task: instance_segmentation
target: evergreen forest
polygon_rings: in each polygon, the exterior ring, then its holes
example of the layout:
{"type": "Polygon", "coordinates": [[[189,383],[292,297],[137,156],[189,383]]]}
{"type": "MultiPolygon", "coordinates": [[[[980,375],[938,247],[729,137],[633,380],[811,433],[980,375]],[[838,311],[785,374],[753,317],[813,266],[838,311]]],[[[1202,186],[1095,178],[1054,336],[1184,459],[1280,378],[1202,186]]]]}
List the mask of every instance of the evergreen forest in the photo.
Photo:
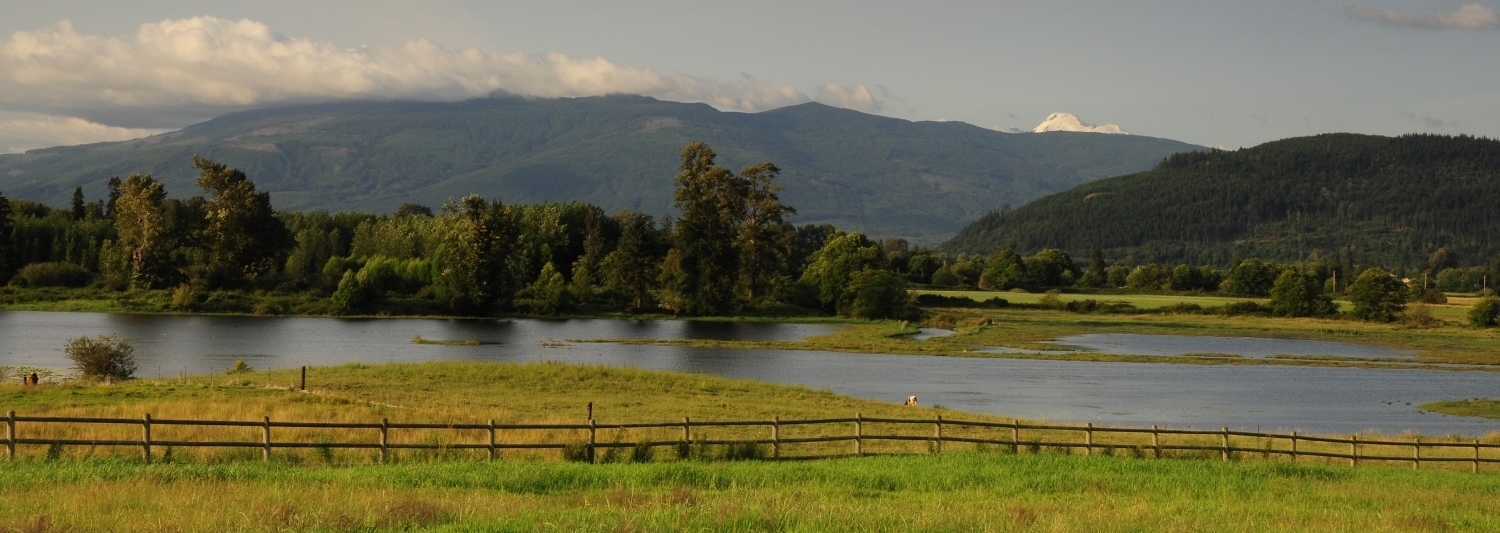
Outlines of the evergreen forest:
{"type": "Polygon", "coordinates": [[[1328,134],[1282,140],[1235,151],[1185,152],[1169,156],[1152,170],[1088,183],[1016,208],[987,214],[939,248],[948,251],[987,255],[1003,249],[1031,252],[1054,247],[1079,256],[1098,249],[1112,262],[1127,264],[1153,263],[1231,266],[1243,259],[1328,262],[1345,265],[1379,265],[1394,269],[1425,270],[1430,256],[1442,249],[1456,266],[1488,266],[1500,251],[1500,141],[1465,136],[1407,135],[1394,138],[1351,134],[1328,134]]]}

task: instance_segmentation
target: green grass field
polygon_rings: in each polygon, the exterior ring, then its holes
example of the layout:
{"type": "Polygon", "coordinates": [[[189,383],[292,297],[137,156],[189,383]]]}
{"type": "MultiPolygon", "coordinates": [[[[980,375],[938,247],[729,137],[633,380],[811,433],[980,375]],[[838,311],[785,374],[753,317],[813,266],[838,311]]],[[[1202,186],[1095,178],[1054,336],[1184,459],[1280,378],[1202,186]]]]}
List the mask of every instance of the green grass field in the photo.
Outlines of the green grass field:
{"type": "Polygon", "coordinates": [[[241,463],[221,465],[145,464],[118,461],[22,462],[0,470],[0,531],[953,531],[1333,531],[1400,532],[1494,531],[1500,528],[1500,511],[1492,504],[1500,489],[1500,476],[1374,468],[1068,456],[960,453],[940,456],[881,457],[793,463],[738,462],[601,465],[526,462],[413,464],[379,466],[295,467],[241,463]]]}
{"type": "MultiPolygon", "coordinates": [[[[254,453],[179,450],[148,465],[138,458],[139,450],[78,446],[56,452],[34,445],[0,470],[0,531],[1076,531],[1491,531],[1500,528],[1500,511],[1491,504],[1500,491],[1500,475],[1437,470],[1299,463],[1247,453],[1223,464],[1213,453],[1185,458],[1086,457],[1049,448],[1013,455],[1004,448],[955,447],[938,456],[916,442],[906,455],[795,462],[679,460],[664,451],[651,462],[596,465],[562,462],[555,455],[508,453],[495,463],[464,453],[400,454],[392,464],[374,464],[368,449],[326,453],[279,450],[269,464],[254,453]]],[[[0,408],[28,415],[183,418],[327,421],[425,421],[580,422],[590,400],[603,421],[706,420],[865,416],[1009,419],[842,397],[823,391],[698,375],[558,364],[424,363],[311,368],[308,394],[288,391],[298,376],[285,371],[120,382],[109,386],[74,383],[27,388],[0,384],[0,408]]],[[[91,435],[96,438],[139,438],[138,426],[121,435],[91,435]]]]}

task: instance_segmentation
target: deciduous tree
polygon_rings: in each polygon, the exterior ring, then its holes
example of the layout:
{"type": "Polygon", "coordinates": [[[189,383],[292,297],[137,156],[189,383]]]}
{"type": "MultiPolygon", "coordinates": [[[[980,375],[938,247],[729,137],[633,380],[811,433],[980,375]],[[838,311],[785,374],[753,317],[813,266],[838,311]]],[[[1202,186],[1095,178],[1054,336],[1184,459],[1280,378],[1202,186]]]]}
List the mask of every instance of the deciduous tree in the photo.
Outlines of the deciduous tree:
{"type": "Polygon", "coordinates": [[[515,238],[516,229],[503,205],[497,201],[488,201],[478,195],[469,195],[454,205],[445,206],[445,213],[453,219],[454,229],[449,238],[450,261],[441,276],[451,306],[458,312],[465,314],[487,313],[497,303],[508,303],[515,292],[516,282],[507,261],[515,238]]]}
{"type": "Polygon", "coordinates": [[[693,142],[684,147],[681,156],[680,172],[676,177],[675,204],[681,211],[681,218],[675,223],[674,244],[680,255],[683,288],[681,295],[686,299],[683,311],[696,315],[729,313],[735,305],[735,285],[739,271],[739,249],[734,245],[743,219],[747,186],[728,170],[715,164],[716,153],[703,142],[693,142]]]}
{"type": "Polygon", "coordinates": [[[253,281],[282,263],[295,243],[292,235],[280,219],[276,218],[271,206],[268,192],[257,193],[253,184],[243,172],[212,161],[194,156],[194,164],[201,171],[197,183],[210,197],[204,206],[206,216],[205,241],[207,245],[210,270],[226,277],[223,281],[231,284],[241,279],[253,281]]]}
{"type": "Polygon", "coordinates": [[[1370,268],[1363,272],[1349,287],[1348,296],[1353,306],[1350,314],[1356,318],[1368,321],[1390,322],[1395,320],[1405,308],[1407,287],[1399,280],[1381,268],[1370,268]]]}
{"type": "Polygon", "coordinates": [[[165,218],[163,206],[166,196],[164,185],[149,175],[135,174],[125,179],[119,188],[120,194],[116,202],[114,220],[120,248],[128,258],[127,277],[130,289],[148,289],[161,287],[173,281],[167,269],[168,256],[173,246],[165,230],[165,218]]]}
{"type": "Polygon", "coordinates": [[[1269,305],[1273,315],[1291,317],[1309,317],[1333,315],[1337,313],[1337,307],[1328,295],[1321,291],[1321,284],[1316,277],[1304,274],[1293,268],[1286,268],[1278,277],[1270,293],[1271,299],[1269,305]]]}

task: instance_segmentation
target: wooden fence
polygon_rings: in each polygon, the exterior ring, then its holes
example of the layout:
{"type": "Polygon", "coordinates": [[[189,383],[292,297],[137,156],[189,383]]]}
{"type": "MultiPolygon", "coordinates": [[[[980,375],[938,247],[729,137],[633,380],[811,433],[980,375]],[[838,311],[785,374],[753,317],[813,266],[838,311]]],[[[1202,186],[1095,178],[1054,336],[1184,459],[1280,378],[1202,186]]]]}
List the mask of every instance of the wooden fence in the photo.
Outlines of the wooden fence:
{"type": "MultiPolygon", "coordinates": [[[[1481,464],[1500,463],[1500,445],[1473,440],[1413,438],[1409,440],[1347,438],[1238,431],[1108,427],[995,422],[942,418],[882,418],[864,417],[782,420],[695,421],[685,417],[680,421],[606,424],[592,419],[580,424],[462,424],[398,423],[383,419],[377,423],[310,422],[261,420],[241,421],[141,418],[19,416],[11,410],[6,417],[6,447],[9,460],[15,460],[19,446],[139,447],[143,460],[152,461],[154,448],[259,448],[262,460],[271,461],[275,449],[376,449],[379,461],[387,462],[394,450],[473,450],[485,452],[490,461],[506,450],[581,450],[589,461],[597,461],[596,450],[627,447],[766,446],[769,460],[808,459],[892,454],[872,447],[884,442],[925,445],[927,453],[940,453],[956,444],[982,450],[995,446],[1012,453],[1039,452],[1045,449],[1090,455],[1123,453],[1158,458],[1186,453],[1228,461],[1240,455],[1345,462],[1350,466],[1373,463],[1421,468],[1423,464],[1467,463],[1471,472],[1479,472],[1481,464]],[[238,427],[257,432],[260,438],[252,440],[173,440],[152,438],[154,428],[173,427],[238,427]],[[45,435],[59,426],[94,427],[140,427],[139,439],[65,438],[45,435]],[[274,440],[277,429],[366,431],[370,438],[361,442],[274,440]],[[480,438],[448,443],[396,441],[391,434],[411,430],[445,431],[479,433],[480,438]],[[694,434],[694,428],[738,428],[745,435],[760,427],[763,437],[715,438],[694,434]],[[794,453],[797,448],[819,443],[847,443],[846,452],[794,453]],[[571,433],[572,437],[528,442],[510,437],[526,437],[525,430],[571,433]],[[618,436],[630,430],[654,430],[659,438],[621,443],[618,436]],[[614,441],[599,438],[601,432],[616,431],[614,441]],[[789,436],[783,429],[811,428],[789,436]],[[663,431],[674,435],[671,439],[660,438],[663,431]],[[35,436],[23,436],[23,428],[35,436]]],[[[914,453],[909,446],[901,453],[914,453]]]]}

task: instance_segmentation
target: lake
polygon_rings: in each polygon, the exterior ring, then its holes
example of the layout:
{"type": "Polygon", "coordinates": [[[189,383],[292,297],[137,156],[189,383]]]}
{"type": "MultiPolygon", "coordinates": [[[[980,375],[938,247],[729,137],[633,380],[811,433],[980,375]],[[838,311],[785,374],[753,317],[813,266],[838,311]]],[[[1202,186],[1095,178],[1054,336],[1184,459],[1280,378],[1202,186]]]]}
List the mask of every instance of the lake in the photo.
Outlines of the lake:
{"type": "Polygon", "coordinates": [[[794,340],[831,331],[836,326],[768,323],[593,319],[521,319],[479,320],[137,315],[0,311],[0,364],[68,368],[60,347],[71,337],[115,332],[135,346],[142,377],[219,373],[241,358],[257,369],[336,364],[460,360],[505,362],[558,361],[704,373],[825,389],[841,394],[897,403],[914,394],[922,405],[1051,421],[1120,425],[1323,432],[1327,433],[1375,430],[1393,434],[1408,430],[1430,435],[1477,434],[1500,430],[1500,421],[1421,413],[1416,405],[1437,400],[1492,396],[1500,389],[1500,373],[1399,369],[1384,370],[1287,366],[1184,365],[829,353],[813,351],[712,349],[601,343],[567,343],[567,339],[612,338],[794,340]],[[436,346],[411,343],[414,336],[438,340],[478,340],[489,344],[478,346],[436,346]]]}

